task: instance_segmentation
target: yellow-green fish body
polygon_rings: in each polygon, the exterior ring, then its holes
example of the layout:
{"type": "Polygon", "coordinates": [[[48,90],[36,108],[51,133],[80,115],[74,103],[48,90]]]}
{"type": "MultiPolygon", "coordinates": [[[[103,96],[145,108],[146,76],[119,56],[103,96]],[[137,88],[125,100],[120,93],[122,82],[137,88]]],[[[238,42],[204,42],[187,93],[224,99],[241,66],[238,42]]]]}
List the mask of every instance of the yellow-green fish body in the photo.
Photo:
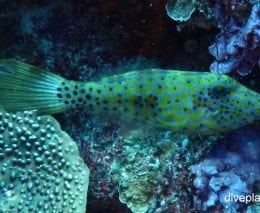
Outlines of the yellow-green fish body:
{"type": "Polygon", "coordinates": [[[211,134],[223,132],[243,126],[255,120],[260,118],[260,95],[255,92],[250,90],[226,75],[204,72],[195,72],[155,69],[129,72],[122,74],[103,78],[96,82],[79,82],[67,80],[54,74],[40,70],[32,66],[19,62],[7,60],[0,61],[0,97],[4,97],[0,100],[0,105],[3,105],[5,109],[11,111],[35,109],[42,113],[50,114],[73,108],[82,107],[87,108],[90,113],[95,114],[100,114],[117,118],[124,122],[131,123],[135,122],[167,129],[177,132],[184,132],[190,134],[211,134]],[[13,85],[10,84],[12,79],[13,85]]]}

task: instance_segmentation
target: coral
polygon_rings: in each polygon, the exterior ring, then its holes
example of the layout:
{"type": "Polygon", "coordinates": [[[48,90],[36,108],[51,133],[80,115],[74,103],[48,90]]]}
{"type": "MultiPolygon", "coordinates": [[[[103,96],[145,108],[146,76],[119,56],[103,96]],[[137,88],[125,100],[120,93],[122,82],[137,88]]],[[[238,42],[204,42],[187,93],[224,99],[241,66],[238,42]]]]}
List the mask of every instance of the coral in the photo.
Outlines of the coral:
{"type": "MultiPolygon", "coordinates": [[[[208,52],[208,46],[213,41],[216,34],[219,21],[228,21],[218,26],[224,29],[231,18],[239,23],[239,27],[243,27],[251,7],[245,4],[246,0],[213,0],[207,1],[197,0],[183,9],[187,9],[186,18],[192,13],[190,20],[178,23],[186,26],[180,34],[175,28],[176,22],[171,21],[165,14],[164,1],[142,1],[138,0],[124,1],[119,0],[109,1],[84,0],[70,1],[53,0],[48,2],[31,0],[17,1],[1,0],[0,5],[0,50],[0,58],[15,58],[54,71],[68,78],[87,81],[94,78],[135,69],[151,67],[159,67],[190,70],[207,70],[213,58],[208,52]],[[143,55],[149,59],[144,65],[142,60],[136,60],[137,55],[143,55]],[[159,63],[154,64],[154,59],[158,59],[159,63]],[[140,61],[144,66],[139,66],[140,61]],[[197,12],[192,11],[196,7],[197,12]]],[[[63,114],[55,115],[60,122],[62,126],[78,145],[81,155],[91,170],[91,174],[88,195],[88,212],[128,212],[126,205],[121,204],[118,200],[118,191],[121,180],[109,176],[111,165],[124,159],[123,150],[124,136],[119,135],[119,125],[111,125],[89,116],[87,111],[75,110],[63,114]]],[[[159,181],[162,194],[157,193],[151,190],[151,204],[148,211],[152,211],[152,206],[156,205],[154,212],[176,212],[181,209],[189,208],[189,198],[194,191],[190,191],[190,178],[186,166],[199,160],[210,148],[212,144],[205,139],[201,140],[183,137],[179,138],[158,136],[156,139],[150,138],[157,145],[150,148],[155,149],[163,156],[160,163],[165,170],[162,177],[159,181]],[[165,156],[172,149],[178,150],[173,155],[165,156]],[[176,142],[177,146],[172,148],[172,141],[176,142]]],[[[118,173],[126,167],[125,161],[117,169],[118,173]]],[[[192,0],[185,0],[184,2],[192,3],[192,0]]],[[[259,0],[250,0],[253,4],[259,0]]],[[[173,3],[178,1],[168,0],[173,3]]]]}
{"type": "Polygon", "coordinates": [[[251,205],[247,208],[246,213],[256,213],[260,212],[260,204],[258,203],[254,203],[256,204],[251,205]]]}
{"type": "Polygon", "coordinates": [[[229,145],[223,144],[218,146],[212,151],[208,157],[199,163],[191,166],[190,169],[195,175],[193,182],[194,187],[198,190],[194,198],[194,205],[197,210],[209,210],[219,203],[221,204],[224,212],[239,212],[246,207],[246,203],[234,201],[229,198],[230,195],[232,197],[251,194],[255,192],[254,185],[259,179],[260,175],[259,162],[260,162],[259,155],[259,136],[251,136],[248,133],[246,138],[243,134],[236,133],[231,139],[229,145]]]}
{"type": "Polygon", "coordinates": [[[79,155],[76,145],[68,135],[60,129],[59,124],[50,116],[37,116],[35,112],[28,111],[19,113],[12,113],[1,112],[0,115],[0,212],[79,212],[84,213],[86,206],[86,200],[88,185],[89,170],[83,162],[79,155]]]}
{"type": "Polygon", "coordinates": [[[136,143],[136,138],[129,137],[124,139],[123,152],[126,155],[122,162],[118,160],[113,162],[111,169],[111,174],[116,180],[120,181],[119,190],[119,198],[121,202],[126,204],[133,212],[138,213],[142,213],[146,212],[150,207],[154,208],[155,199],[151,193],[151,191],[155,191],[159,192],[162,190],[158,184],[158,179],[160,178],[162,167],[159,158],[154,158],[156,148],[152,148],[151,142],[145,138],[136,143]]]}
{"type": "Polygon", "coordinates": [[[206,1],[198,0],[194,1],[190,0],[183,1],[169,0],[166,6],[167,13],[174,21],[189,21],[186,23],[179,23],[177,26],[177,30],[181,31],[187,26],[190,28],[198,27],[208,29],[212,27],[216,27],[220,29],[220,33],[216,37],[214,42],[209,47],[209,53],[215,57],[215,61],[210,66],[210,72],[227,73],[234,72],[243,75],[250,73],[256,66],[260,67],[260,62],[259,58],[260,52],[260,3],[257,1],[252,1],[250,2],[246,0],[242,1],[237,0],[227,1],[220,0],[218,1],[206,1]],[[195,9],[201,13],[195,13],[191,19],[191,15],[195,10],[195,9]]]}
{"type": "Polygon", "coordinates": [[[213,72],[226,73],[233,72],[237,72],[242,75],[250,73],[252,69],[255,65],[260,66],[259,56],[260,54],[260,3],[256,3],[252,8],[250,17],[247,19],[246,23],[242,24],[235,19],[231,17],[225,19],[229,19],[223,23],[223,17],[226,17],[221,10],[221,7],[216,7],[216,13],[219,13],[220,25],[221,32],[217,35],[216,40],[209,48],[209,52],[217,59],[211,64],[210,69],[213,72]]]}
{"type": "Polygon", "coordinates": [[[189,20],[196,8],[195,0],[168,0],[167,4],[166,5],[166,10],[169,17],[176,21],[185,21],[189,20]]]}
{"type": "Polygon", "coordinates": [[[190,186],[188,171],[186,170],[187,166],[197,161],[214,142],[216,138],[209,138],[204,140],[204,147],[198,148],[197,143],[201,143],[201,140],[197,138],[189,139],[184,135],[175,135],[170,132],[157,132],[153,135],[149,132],[142,130],[134,130],[123,138],[122,151],[118,156],[114,158],[110,173],[113,179],[119,183],[119,198],[121,202],[126,204],[134,213],[149,212],[171,211],[178,208],[189,209],[189,196],[185,190],[190,186]]]}

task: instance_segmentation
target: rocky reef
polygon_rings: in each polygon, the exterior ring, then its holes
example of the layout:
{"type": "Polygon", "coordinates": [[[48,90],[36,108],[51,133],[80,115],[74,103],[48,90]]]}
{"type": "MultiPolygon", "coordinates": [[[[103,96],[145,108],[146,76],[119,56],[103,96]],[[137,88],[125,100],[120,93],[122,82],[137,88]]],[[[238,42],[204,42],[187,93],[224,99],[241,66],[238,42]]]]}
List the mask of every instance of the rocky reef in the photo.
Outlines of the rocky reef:
{"type": "MultiPolygon", "coordinates": [[[[43,123],[47,129],[47,123],[59,132],[56,146],[46,140],[39,146],[28,148],[26,144],[11,145],[9,139],[7,145],[3,145],[3,129],[0,129],[0,209],[15,209],[15,205],[10,205],[10,200],[15,204],[21,204],[19,208],[32,209],[39,205],[36,199],[40,197],[44,199],[48,209],[55,205],[59,209],[65,199],[73,201],[70,206],[76,205],[84,212],[84,200],[88,183],[87,179],[73,178],[67,174],[82,174],[87,178],[88,173],[78,155],[75,145],[77,145],[80,155],[90,169],[87,212],[118,212],[122,213],[133,212],[179,212],[183,210],[190,212],[202,211],[206,212],[241,211],[253,212],[260,207],[255,204],[233,203],[224,203],[223,196],[229,192],[245,195],[252,193],[259,193],[259,159],[254,157],[259,155],[259,147],[255,146],[260,139],[254,133],[259,131],[259,123],[224,135],[206,138],[199,136],[188,136],[160,130],[150,130],[138,129],[135,124],[130,127],[118,122],[90,116],[87,110],[79,109],[54,115],[61,127],[72,139],[65,138],[54,118],[37,116],[32,113],[3,114],[0,120],[5,132],[9,131],[5,118],[14,125],[20,120],[33,120],[37,124],[43,123]],[[57,202],[48,202],[55,192],[53,187],[57,180],[59,189],[69,193],[82,194],[81,202],[73,202],[76,195],[66,196],[57,196],[57,202]],[[38,175],[50,173],[40,181],[54,191],[47,194],[34,182],[35,171],[38,175]],[[7,173],[1,163],[13,164],[13,172],[7,173]],[[51,154],[55,162],[48,161],[48,147],[53,147],[51,154]],[[29,154],[28,150],[37,153],[47,152],[46,156],[29,154]],[[46,163],[43,171],[38,164],[38,160],[46,163]],[[76,160],[65,168],[62,167],[71,161],[72,156],[76,160]],[[30,196],[31,202],[25,202],[23,196],[30,196]],[[79,163],[84,170],[80,171],[74,167],[79,163]],[[10,157],[1,158],[4,150],[10,157]],[[52,171],[55,167],[59,167],[59,172],[52,171]],[[53,180],[57,172],[60,177],[53,180]],[[25,189],[19,192],[21,184],[25,189]],[[5,184],[14,181],[15,185],[5,184]],[[65,161],[64,165],[56,161],[65,161]],[[71,152],[66,151],[69,145],[71,152]],[[24,171],[18,174],[17,169],[24,171]],[[18,152],[18,148],[26,152],[18,152]],[[84,191],[79,192],[78,187],[84,191]]],[[[249,0],[178,0],[158,1],[118,0],[38,1],[33,0],[15,1],[1,0],[0,5],[0,58],[13,58],[57,73],[69,79],[87,81],[114,74],[134,70],[158,67],[170,69],[209,71],[229,74],[247,86],[259,92],[259,21],[259,1],[249,0]]],[[[33,132],[32,126],[26,124],[29,131],[33,132]]],[[[18,137],[17,143],[24,139],[18,137]]]]}

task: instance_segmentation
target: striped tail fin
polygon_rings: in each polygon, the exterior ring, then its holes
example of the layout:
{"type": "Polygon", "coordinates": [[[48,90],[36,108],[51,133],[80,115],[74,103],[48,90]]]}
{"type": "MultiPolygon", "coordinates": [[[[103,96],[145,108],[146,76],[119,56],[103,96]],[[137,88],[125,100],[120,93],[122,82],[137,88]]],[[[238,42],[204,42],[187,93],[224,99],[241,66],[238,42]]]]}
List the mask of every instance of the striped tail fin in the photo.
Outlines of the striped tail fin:
{"type": "Polygon", "coordinates": [[[17,111],[32,110],[37,110],[41,114],[52,114],[66,110],[68,108],[62,100],[58,97],[58,91],[61,86],[66,80],[59,76],[49,72],[45,71],[33,66],[20,62],[13,60],[0,60],[0,105],[2,105],[6,111],[11,112],[17,111]]]}

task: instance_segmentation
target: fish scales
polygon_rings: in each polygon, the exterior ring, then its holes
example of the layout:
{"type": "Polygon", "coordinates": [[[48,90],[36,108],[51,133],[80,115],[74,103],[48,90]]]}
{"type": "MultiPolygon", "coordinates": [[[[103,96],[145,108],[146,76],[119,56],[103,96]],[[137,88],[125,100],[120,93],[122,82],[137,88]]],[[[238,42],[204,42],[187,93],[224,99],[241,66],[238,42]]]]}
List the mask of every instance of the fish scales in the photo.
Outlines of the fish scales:
{"type": "Polygon", "coordinates": [[[140,123],[179,132],[191,134],[213,134],[221,132],[225,132],[245,125],[254,121],[260,119],[260,95],[257,93],[245,87],[227,75],[221,75],[216,73],[153,69],[138,71],[134,71],[112,76],[105,77],[95,82],[80,82],[68,80],[54,74],[24,63],[12,60],[0,60],[0,104],[8,111],[35,110],[43,114],[52,114],[75,108],[86,108],[90,114],[99,114],[114,117],[124,122],[140,123]]]}

